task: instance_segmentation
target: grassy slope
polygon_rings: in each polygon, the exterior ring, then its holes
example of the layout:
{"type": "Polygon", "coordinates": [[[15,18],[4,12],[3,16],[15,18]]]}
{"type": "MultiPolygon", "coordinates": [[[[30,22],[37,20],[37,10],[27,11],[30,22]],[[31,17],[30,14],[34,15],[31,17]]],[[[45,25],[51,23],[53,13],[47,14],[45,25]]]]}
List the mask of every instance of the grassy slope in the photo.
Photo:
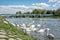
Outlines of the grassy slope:
{"type": "Polygon", "coordinates": [[[16,34],[17,36],[15,37],[18,37],[22,39],[23,40],[36,40],[25,33],[18,29],[16,28],[18,27],[15,27],[9,23],[7,24],[3,22],[5,19],[6,18],[0,17],[0,29],[4,29],[7,33],[8,36],[8,33],[16,34]]]}

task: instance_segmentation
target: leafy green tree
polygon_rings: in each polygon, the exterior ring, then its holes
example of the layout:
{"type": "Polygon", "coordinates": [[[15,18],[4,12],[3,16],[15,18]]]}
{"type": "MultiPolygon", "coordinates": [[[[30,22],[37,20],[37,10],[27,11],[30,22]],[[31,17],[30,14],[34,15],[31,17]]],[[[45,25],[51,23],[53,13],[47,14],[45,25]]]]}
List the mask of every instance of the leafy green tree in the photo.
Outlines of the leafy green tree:
{"type": "Polygon", "coordinates": [[[47,10],[46,14],[53,14],[52,10],[47,10]]]}
{"type": "Polygon", "coordinates": [[[30,14],[30,12],[24,12],[24,14],[30,14]]]}
{"type": "Polygon", "coordinates": [[[56,14],[56,10],[53,10],[52,13],[54,16],[56,14]]]}
{"type": "Polygon", "coordinates": [[[41,14],[42,10],[40,9],[36,9],[32,11],[32,14],[41,14]]]}
{"type": "Polygon", "coordinates": [[[21,14],[21,11],[17,12],[15,13],[17,14],[21,14]]]}
{"type": "Polygon", "coordinates": [[[47,12],[47,10],[42,10],[41,14],[46,14],[47,12]]]}
{"type": "Polygon", "coordinates": [[[60,15],[60,8],[56,10],[56,15],[60,15]]]}

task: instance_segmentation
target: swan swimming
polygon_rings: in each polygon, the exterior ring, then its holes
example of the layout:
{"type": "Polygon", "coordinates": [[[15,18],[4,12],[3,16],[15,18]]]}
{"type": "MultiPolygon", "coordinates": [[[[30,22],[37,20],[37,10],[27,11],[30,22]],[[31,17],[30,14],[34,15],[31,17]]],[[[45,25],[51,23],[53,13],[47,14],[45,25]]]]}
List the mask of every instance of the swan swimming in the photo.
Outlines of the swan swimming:
{"type": "Polygon", "coordinates": [[[44,29],[41,29],[37,32],[45,34],[43,33],[46,32],[46,37],[48,37],[48,39],[54,39],[56,37],[54,35],[49,33],[50,29],[48,28],[44,29]]]}
{"type": "Polygon", "coordinates": [[[45,29],[46,35],[47,37],[52,40],[53,39],[56,37],[52,34],[48,32],[51,30],[48,28],[45,29]]]}

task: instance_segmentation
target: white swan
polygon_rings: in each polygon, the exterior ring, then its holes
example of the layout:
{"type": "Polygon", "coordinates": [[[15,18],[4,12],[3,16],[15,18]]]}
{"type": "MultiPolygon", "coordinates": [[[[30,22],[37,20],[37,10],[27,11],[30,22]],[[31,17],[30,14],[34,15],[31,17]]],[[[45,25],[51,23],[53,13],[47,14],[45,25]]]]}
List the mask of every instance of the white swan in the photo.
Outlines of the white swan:
{"type": "Polygon", "coordinates": [[[32,28],[36,27],[34,26],[36,25],[31,25],[32,28]]]}
{"type": "Polygon", "coordinates": [[[36,32],[44,33],[45,31],[45,29],[41,29],[38,31],[36,32]]]}
{"type": "Polygon", "coordinates": [[[40,28],[42,26],[39,24],[36,25],[39,31],[40,28]]]}
{"type": "Polygon", "coordinates": [[[20,27],[18,23],[17,26],[18,27],[20,27]]]}
{"type": "Polygon", "coordinates": [[[37,27],[41,27],[41,25],[39,24],[37,24],[37,27]]]}
{"type": "Polygon", "coordinates": [[[46,35],[49,39],[54,39],[56,37],[54,35],[49,33],[50,29],[48,28],[45,29],[46,35]]]}
{"type": "Polygon", "coordinates": [[[37,32],[44,34],[44,32],[46,32],[46,36],[50,39],[54,39],[56,37],[54,35],[49,33],[50,29],[48,28],[44,29],[41,29],[38,31],[37,32]]]}
{"type": "Polygon", "coordinates": [[[20,25],[24,27],[25,26],[26,28],[26,24],[22,23],[24,24],[20,25]]]}
{"type": "Polygon", "coordinates": [[[21,26],[22,29],[26,29],[26,24],[23,23],[21,26]]]}
{"type": "Polygon", "coordinates": [[[33,28],[32,31],[35,32],[37,31],[37,28],[33,28]]]}
{"type": "Polygon", "coordinates": [[[28,24],[28,27],[25,28],[28,28],[32,31],[36,30],[35,25],[33,24],[28,24]]]}

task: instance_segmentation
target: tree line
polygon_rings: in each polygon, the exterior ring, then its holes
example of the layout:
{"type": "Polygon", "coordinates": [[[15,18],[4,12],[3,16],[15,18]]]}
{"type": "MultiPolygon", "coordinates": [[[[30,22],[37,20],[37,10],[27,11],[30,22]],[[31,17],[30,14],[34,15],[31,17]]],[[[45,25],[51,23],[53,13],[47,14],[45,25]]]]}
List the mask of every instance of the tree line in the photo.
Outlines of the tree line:
{"type": "Polygon", "coordinates": [[[47,10],[39,9],[35,9],[31,12],[27,11],[29,12],[25,12],[23,13],[20,11],[16,12],[16,14],[53,14],[53,16],[60,16],[60,8],[56,10],[47,10]]]}
{"type": "MultiPolygon", "coordinates": [[[[35,9],[31,12],[24,12],[23,14],[49,14],[60,15],[60,8],[56,10],[45,10],[39,9],[35,9]]],[[[16,14],[22,14],[22,13],[23,12],[20,11],[16,12],[16,14]]]]}

